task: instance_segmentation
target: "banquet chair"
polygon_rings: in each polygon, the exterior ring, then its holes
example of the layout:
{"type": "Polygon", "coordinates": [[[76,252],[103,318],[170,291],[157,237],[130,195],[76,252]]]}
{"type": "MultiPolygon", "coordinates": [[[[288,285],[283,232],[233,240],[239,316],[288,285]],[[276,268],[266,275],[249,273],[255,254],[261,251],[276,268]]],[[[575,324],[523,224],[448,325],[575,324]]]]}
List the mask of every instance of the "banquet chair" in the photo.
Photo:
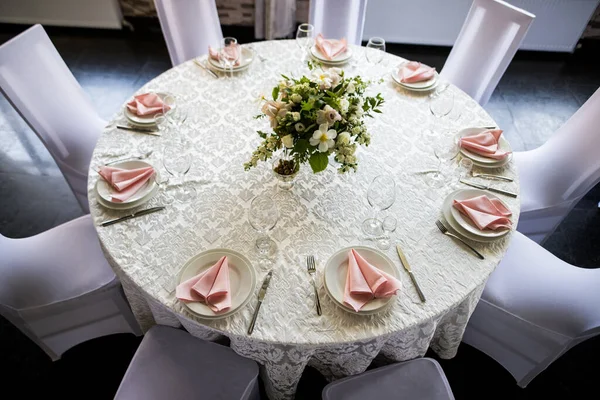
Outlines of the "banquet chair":
{"type": "Polygon", "coordinates": [[[0,46],[0,88],[5,96],[40,139],[54,159],[76,197],[82,209],[87,213],[89,209],[87,197],[87,186],[88,170],[94,147],[106,123],[97,113],[87,96],[72,74],[52,43],[41,25],[35,25],[19,35],[0,46]]]}
{"type": "Polygon", "coordinates": [[[316,34],[321,33],[325,38],[332,39],[340,39],[345,37],[349,44],[361,45],[366,14],[367,0],[311,0],[309,8],[309,23],[314,26],[316,34]]]}
{"type": "Polygon", "coordinates": [[[437,361],[429,358],[422,358],[390,365],[365,372],[359,375],[349,377],[330,383],[323,389],[322,400],[353,400],[376,399],[408,399],[431,400],[454,400],[453,395],[445,375],[437,361]]]}
{"type": "Polygon", "coordinates": [[[185,331],[156,324],[146,333],[129,366],[115,396],[115,400],[130,400],[135,399],[154,400],[164,400],[217,399],[238,400],[259,399],[258,366],[254,361],[240,356],[228,347],[195,338],[185,331]]]}
{"type": "Polygon", "coordinates": [[[524,387],[555,360],[572,347],[600,333],[600,269],[582,269],[562,261],[519,232],[514,232],[506,255],[489,279],[479,302],[469,321],[463,338],[464,342],[478,349],[497,361],[513,375],[519,386],[524,387]]]}
{"type": "Polygon", "coordinates": [[[520,181],[521,211],[517,229],[536,242],[543,243],[571,210],[600,180],[600,88],[591,97],[570,119],[541,146],[533,150],[514,153],[514,161],[517,167],[520,181]]]}
{"type": "Polygon", "coordinates": [[[535,15],[500,0],[474,0],[466,19],[442,70],[440,75],[468,94],[482,106],[486,104],[516,52],[535,17],[535,15]]]}
{"type": "Polygon", "coordinates": [[[163,0],[154,0],[162,31],[173,66],[176,66],[188,60],[208,53],[208,45],[219,47],[223,37],[215,0],[187,0],[183,1],[163,0]]]}
{"type": "Polygon", "coordinates": [[[0,314],[7,319],[47,353],[55,361],[71,347],[93,338],[118,333],[133,333],[141,336],[141,331],[127,303],[118,280],[104,257],[90,216],[86,215],[39,234],[25,239],[11,239],[0,235],[0,314]]]}

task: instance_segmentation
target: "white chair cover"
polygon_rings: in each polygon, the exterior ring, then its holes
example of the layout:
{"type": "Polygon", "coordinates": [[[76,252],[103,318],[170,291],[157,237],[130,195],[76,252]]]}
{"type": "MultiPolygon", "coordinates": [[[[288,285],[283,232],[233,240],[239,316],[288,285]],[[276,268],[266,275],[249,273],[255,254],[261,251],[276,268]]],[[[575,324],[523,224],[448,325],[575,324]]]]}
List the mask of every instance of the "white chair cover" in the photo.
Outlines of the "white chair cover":
{"type": "Polygon", "coordinates": [[[309,10],[309,23],[315,27],[315,34],[321,33],[325,38],[332,39],[340,39],[345,37],[349,44],[361,45],[367,6],[367,0],[311,0],[309,10]]]}
{"type": "Polygon", "coordinates": [[[3,93],[42,141],[58,165],[84,211],[89,212],[87,197],[87,181],[89,164],[97,140],[105,124],[55,48],[41,25],[36,25],[0,46],[0,87],[3,93]]]}
{"type": "Polygon", "coordinates": [[[173,66],[177,65],[198,56],[208,53],[208,46],[219,47],[223,37],[215,0],[154,0],[161,27],[173,66]]]}
{"type": "Polygon", "coordinates": [[[474,0],[461,31],[441,72],[441,76],[453,83],[472,97],[483,106],[486,104],[516,52],[535,17],[534,15],[500,0],[474,0]]]}
{"type": "Polygon", "coordinates": [[[117,333],[133,333],[140,336],[141,331],[125,299],[119,282],[104,257],[90,216],[86,215],[35,236],[23,239],[9,239],[0,234],[0,313],[47,352],[52,359],[58,359],[62,353],[74,345],[96,337],[117,333]]]}
{"type": "Polygon", "coordinates": [[[586,103],[543,145],[533,150],[514,153],[514,160],[517,166],[521,185],[521,213],[517,230],[539,243],[543,243],[580,199],[600,181],[600,89],[598,89],[586,103]]]}
{"type": "Polygon", "coordinates": [[[517,381],[519,386],[524,387],[563,353],[575,345],[600,333],[600,269],[583,269],[565,263],[522,234],[515,232],[505,257],[490,277],[480,300],[468,324],[463,338],[464,342],[484,352],[505,367],[517,381]]]}

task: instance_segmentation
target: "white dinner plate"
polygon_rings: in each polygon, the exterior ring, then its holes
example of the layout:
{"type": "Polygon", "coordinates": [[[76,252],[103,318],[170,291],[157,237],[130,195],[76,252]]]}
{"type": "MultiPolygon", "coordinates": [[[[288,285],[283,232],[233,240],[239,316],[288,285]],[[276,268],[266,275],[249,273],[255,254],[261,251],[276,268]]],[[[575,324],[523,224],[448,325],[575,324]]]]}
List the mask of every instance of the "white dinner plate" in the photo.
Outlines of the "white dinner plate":
{"type": "Polygon", "coordinates": [[[407,83],[401,82],[400,78],[398,75],[399,70],[407,61],[397,66],[393,71],[392,69],[391,75],[394,81],[401,86],[407,89],[417,91],[428,91],[434,89],[437,85],[439,78],[437,71],[434,72],[434,77],[426,81],[411,83],[407,83]]]}
{"type": "MultiPolygon", "coordinates": [[[[511,230],[509,229],[494,230],[488,229],[480,230],[470,219],[458,211],[457,207],[451,206],[450,211],[455,220],[460,226],[474,235],[490,238],[498,238],[506,235],[511,230]]],[[[463,200],[479,196],[484,195],[491,199],[495,199],[499,201],[509,210],[511,208],[498,197],[493,194],[477,189],[464,189],[453,193],[452,200],[463,200]]]]}
{"type": "MultiPolygon", "coordinates": [[[[103,206],[107,208],[119,210],[129,209],[140,206],[151,199],[158,192],[158,186],[157,182],[159,177],[157,170],[155,168],[155,175],[148,180],[134,195],[124,202],[117,202],[111,200],[113,192],[115,194],[115,189],[99,175],[95,186],[98,202],[103,206]]],[[[132,169],[148,167],[152,167],[152,165],[146,162],[138,160],[130,160],[112,164],[111,167],[126,169],[132,169]]]]}
{"type": "MultiPolygon", "coordinates": [[[[454,196],[462,190],[458,190],[448,195],[444,201],[442,208],[442,213],[444,217],[450,226],[458,235],[470,240],[487,243],[488,242],[492,242],[501,238],[510,232],[510,230],[506,230],[501,236],[497,237],[490,237],[479,234],[476,234],[469,231],[462,227],[454,217],[452,212],[452,208],[454,208],[452,204],[454,196]]],[[[490,198],[490,194],[486,192],[480,191],[478,194],[487,194],[490,198]]]]}
{"type": "Polygon", "coordinates": [[[352,49],[348,46],[345,51],[337,55],[330,60],[329,60],[317,49],[316,45],[313,45],[310,50],[312,56],[319,61],[324,64],[329,64],[333,65],[338,64],[343,64],[347,62],[351,59],[353,54],[352,49]]]}
{"type": "Polygon", "coordinates": [[[177,277],[176,286],[211,267],[223,256],[227,256],[228,260],[231,296],[231,307],[228,311],[221,313],[214,313],[205,303],[199,302],[182,303],[189,311],[200,317],[207,319],[218,319],[227,317],[235,313],[248,303],[254,292],[256,285],[256,275],[253,267],[249,260],[241,254],[232,250],[220,248],[205,251],[193,257],[185,263],[177,277]]]}
{"type": "Polygon", "coordinates": [[[362,246],[355,246],[340,250],[332,255],[326,263],[324,271],[324,285],[328,294],[334,301],[339,306],[350,313],[368,315],[380,312],[386,308],[395,297],[374,299],[367,303],[360,311],[356,312],[348,306],[344,305],[343,299],[348,267],[348,252],[353,248],[370,263],[385,272],[400,280],[400,276],[398,270],[390,259],[383,253],[378,250],[362,246]]]}
{"type": "MultiPolygon", "coordinates": [[[[150,125],[154,125],[155,123],[154,118],[155,114],[147,116],[139,116],[129,111],[126,104],[124,107],[124,115],[129,121],[135,125],[145,126],[150,125]]],[[[160,92],[155,93],[164,101],[165,97],[169,96],[171,94],[160,92]]],[[[128,102],[129,102],[133,99],[129,99],[128,102]]]]}
{"type": "MultiPolygon", "coordinates": [[[[498,142],[500,150],[508,152],[511,152],[511,154],[502,160],[498,160],[479,155],[461,147],[460,150],[461,154],[470,159],[479,166],[485,165],[489,168],[497,168],[506,165],[510,160],[512,158],[512,150],[509,142],[501,135],[498,142]]],[[[462,130],[458,134],[459,138],[477,135],[478,134],[487,130],[484,128],[467,128],[462,130]]]]}
{"type": "MultiPolygon", "coordinates": [[[[233,72],[241,71],[247,69],[254,60],[254,53],[252,50],[242,46],[240,61],[239,65],[233,67],[233,72]]],[[[208,56],[208,61],[211,67],[220,71],[229,71],[229,68],[225,68],[219,61],[215,60],[208,56]]]]}

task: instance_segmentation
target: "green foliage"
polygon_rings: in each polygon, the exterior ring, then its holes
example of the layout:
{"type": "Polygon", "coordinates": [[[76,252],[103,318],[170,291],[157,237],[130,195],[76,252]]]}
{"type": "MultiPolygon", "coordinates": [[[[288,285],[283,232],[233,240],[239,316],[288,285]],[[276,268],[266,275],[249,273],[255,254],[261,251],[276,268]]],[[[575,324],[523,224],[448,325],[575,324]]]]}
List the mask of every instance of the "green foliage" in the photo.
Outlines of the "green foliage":
{"type": "Polygon", "coordinates": [[[313,172],[316,173],[322,171],[326,169],[328,164],[328,157],[326,153],[325,153],[316,152],[311,155],[309,159],[309,163],[313,172]]]}

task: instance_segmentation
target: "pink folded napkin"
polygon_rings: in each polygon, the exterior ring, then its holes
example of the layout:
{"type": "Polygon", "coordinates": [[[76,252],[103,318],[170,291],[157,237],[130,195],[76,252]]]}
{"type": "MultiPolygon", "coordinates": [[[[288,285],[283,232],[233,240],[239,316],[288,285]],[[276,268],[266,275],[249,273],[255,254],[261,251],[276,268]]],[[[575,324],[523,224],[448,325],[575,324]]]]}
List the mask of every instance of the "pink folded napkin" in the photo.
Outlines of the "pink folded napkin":
{"type": "Polygon", "coordinates": [[[489,229],[493,230],[504,229],[511,229],[512,223],[508,217],[512,215],[511,211],[504,206],[498,199],[489,199],[486,195],[482,195],[470,199],[462,200],[454,200],[453,205],[458,211],[468,217],[480,230],[489,229]]]}
{"type": "Polygon", "coordinates": [[[348,252],[348,269],[343,300],[345,304],[358,311],[373,298],[388,298],[395,294],[401,287],[401,282],[392,276],[386,273],[367,262],[360,254],[353,249],[348,252]]]}
{"type": "Polygon", "coordinates": [[[435,75],[435,68],[430,67],[419,62],[411,61],[403,64],[399,69],[398,74],[400,82],[407,83],[414,83],[426,81],[432,79],[435,75]]]}
{"type": "Polygon", "coordinates": [[[228,261],[227,257],[223,256],[217,263],[205,271],[179,284],[176,288],[176,297],[185,302],[204,302],[210,309],[216,313],[228,310],[231,306],[231,296],[228,261]]]}
{"type": "Polygon", "coordinates": [[[347,47],[347,42],[345,37],[340,40],[329,40],[323,38],[322,34],[319,34],[316,38],[315,44],[317,48],[326,59],[331,60],[338,55],[346,51],[347,47]]]}
{"type": "MultiPolygon", "coordinates": [[[[238,44],[225,47],[225,52],[229,59],[236,59],[234,66],[239,66],[241,61],[241,46],[238,44]]],[[[209,44],[209,57],[216,61],[220,61],[221,57],[221,54],[218,49],[214,49],[209,44]]]]}
{"type": "Polygon", "coordinates": [[[155,173],[153,167],[146,167],[130,170],[106,166],[102,166],[99,171],[100,176],[114,188],[118,192],[111,195],[112,201],[119,202],[124,202],[135,194],[155,173]]]}
{"type": "Polygon", "coordinates": [[[459,146],[474,153],[490,158],[500,160],[504,159],[512,152],[506,152],[499,149],[498,141],[503,131],[500,129],[492,129],[490,130],[486,130],[476,135],[463,137],[459,141],[459,146]]]}
{"type": "Polygon", "coordinates": [[[163,101],[157,94],[153,93],[147,93],[135,96],[134,96],[133,100],[127,103],[127,107],[129,111],[136,115],[141,116],[150,116],[158,113],[162,113],[170,110],[170,106],[166,105],[163,101]]]}

